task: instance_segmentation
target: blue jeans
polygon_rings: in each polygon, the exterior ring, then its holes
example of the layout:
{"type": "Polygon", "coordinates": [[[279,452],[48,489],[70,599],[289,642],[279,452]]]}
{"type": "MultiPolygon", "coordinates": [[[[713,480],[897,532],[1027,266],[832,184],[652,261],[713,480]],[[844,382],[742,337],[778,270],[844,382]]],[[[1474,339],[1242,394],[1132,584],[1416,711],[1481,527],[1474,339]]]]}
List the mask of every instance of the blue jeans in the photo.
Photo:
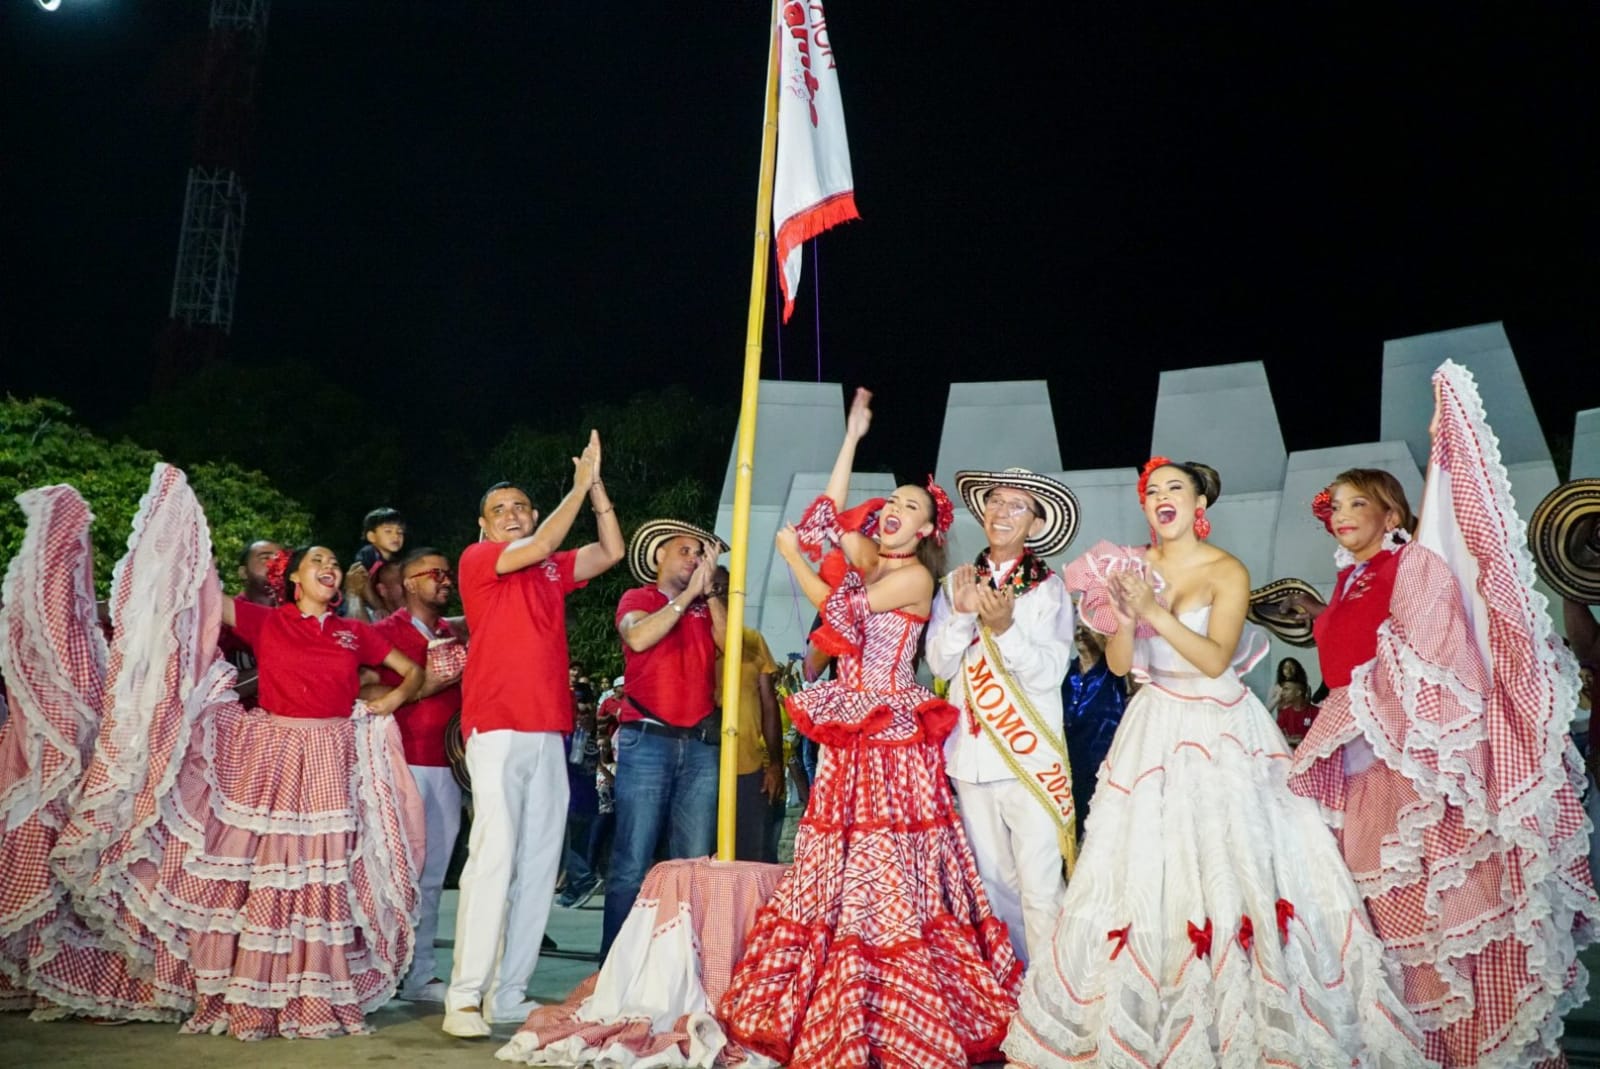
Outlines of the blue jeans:
{"type": "Polygon", "coordinates": [[[719,748],[693,739],[665,737],[624,724],[617,732],[614,744],[617,756],[615,795],[616,827],[607,882],[601,956],[606,955],[633,905],[647,870],[654,864],[657,843],[666,827],[668,858],[707,857],[715,846],[718,787],[719,748]]]}

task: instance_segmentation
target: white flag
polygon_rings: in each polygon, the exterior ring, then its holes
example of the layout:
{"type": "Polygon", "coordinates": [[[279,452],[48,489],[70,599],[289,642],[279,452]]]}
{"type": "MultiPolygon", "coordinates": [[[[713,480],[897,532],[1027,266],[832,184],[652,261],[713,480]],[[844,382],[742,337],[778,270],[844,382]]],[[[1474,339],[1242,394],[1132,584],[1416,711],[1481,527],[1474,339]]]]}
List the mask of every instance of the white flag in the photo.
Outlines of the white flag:
{"type": "Polygon", "coordinates": [[[783,321],[790,317],[801,272],[802,244],[835,224],[859,218],[854,199],[848,145],[834,57],[821,0],[782,0],[778,22],[780,56],[777,153],[773,205],[776,257],[781,266],[780,281],[784,298],[783,321]]]}

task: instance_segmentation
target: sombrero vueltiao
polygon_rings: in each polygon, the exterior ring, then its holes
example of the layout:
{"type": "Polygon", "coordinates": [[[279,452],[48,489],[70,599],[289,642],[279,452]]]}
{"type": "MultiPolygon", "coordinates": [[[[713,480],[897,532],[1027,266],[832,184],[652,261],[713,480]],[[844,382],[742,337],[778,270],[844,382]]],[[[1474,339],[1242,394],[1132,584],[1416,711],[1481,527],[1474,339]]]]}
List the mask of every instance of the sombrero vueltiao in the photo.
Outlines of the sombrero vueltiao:
{"type": "Polygon", "coordinates": [[[1313,586],[1297,578],[1288,578],[1275,581],[1250,592],[1246,618],[1252,623],[1264,628],[1291,645],[1309,647],[1314,644],[1312,620],[1311,616],[1295,611],[1294,602],[1297,595],[1303,595],[1320,604],[1324,600],[1313,586]]]}
{"type": "Polygon", "coordinates": [[[997,487],[1009,487],[1025,491],[1035,499],[1043,513],[1044,526],[1039,535],[1026,541],[1026,547],[1040,556],[1051,556],[1064,551],[1076,535],[1079,522],[1079,506],[1071,490],[1064,483],[1022,468],[1009,468],[999,472],[972,470],[958,471],[955,475],[955,487],[963,502],[979,523],[983,522],[984,503],[989,493],[997,487]]]}
{"type": "Polygon", "coordinates": [[[654,585],[658,580],[658,570],[655,559],[657,552],[662,545],[673,538],[686,536],[715,545],[718,556],[728,551],[728,545],[712,533],[691,524],[672,519],[653,519],[642,524],[634,534],[628,547],[628,564],[633,575],[641,584],[654,585]]]}
{"type": "Polygon", "coordinates": [[[1529,522],[1528,537],[1529,547],[1540,576],[1552,590],[1564,598],[1584,604],[1600,604],[1600,478],[1585,478],[1564,483],[1545,497],[1535,509],[1529,522]]]}

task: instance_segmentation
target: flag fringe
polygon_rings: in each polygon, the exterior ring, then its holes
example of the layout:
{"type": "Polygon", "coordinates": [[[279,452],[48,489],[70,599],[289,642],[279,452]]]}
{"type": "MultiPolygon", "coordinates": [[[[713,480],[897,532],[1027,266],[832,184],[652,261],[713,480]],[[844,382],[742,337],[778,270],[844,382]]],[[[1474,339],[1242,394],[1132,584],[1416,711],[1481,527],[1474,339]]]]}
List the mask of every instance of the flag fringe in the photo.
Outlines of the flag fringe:
{"type": "Polygon", "coordinates": [[[779,265],[778,279],[784,302],[783,321],[787,322],[793,311],[794,299],[789,290],[788,281],[782,267],[792,251],[826,230],[838,224],[860,218],[855,203],[853,190],[844,190],[822,200],[786,219],[776,235],[776,261],[779,265]]]}

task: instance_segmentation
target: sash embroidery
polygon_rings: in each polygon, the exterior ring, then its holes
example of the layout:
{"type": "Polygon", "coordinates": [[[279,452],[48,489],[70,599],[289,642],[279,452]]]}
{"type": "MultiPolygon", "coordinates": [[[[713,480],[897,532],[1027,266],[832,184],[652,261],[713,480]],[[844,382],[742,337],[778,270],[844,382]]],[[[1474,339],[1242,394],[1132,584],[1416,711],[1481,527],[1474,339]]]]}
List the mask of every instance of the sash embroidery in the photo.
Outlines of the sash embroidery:
{"type": "Polygon", "coordinates": [[[979,624],[982,653],[975,663],[970,656],[964,659],[960,670],[964,700],[969,714],[987,735],[1012,773],[1051,815],[1057,826],[1058,846],[1066,865],[1069,880],[1076,863],[1075,807],[1071,792],[1071,770],[1064,743],[1057,739],[1026,695],[1010,676],[988,626],[979,624]]]}

